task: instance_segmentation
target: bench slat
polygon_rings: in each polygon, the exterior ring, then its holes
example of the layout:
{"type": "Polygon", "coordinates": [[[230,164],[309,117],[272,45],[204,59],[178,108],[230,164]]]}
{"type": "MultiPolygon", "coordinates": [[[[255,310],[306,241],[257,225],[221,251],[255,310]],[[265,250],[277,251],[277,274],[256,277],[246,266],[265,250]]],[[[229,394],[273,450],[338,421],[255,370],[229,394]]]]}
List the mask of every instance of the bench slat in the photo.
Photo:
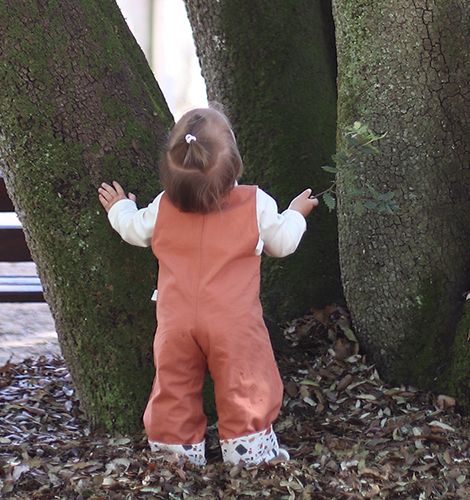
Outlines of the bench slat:
{"type": "Polygon", "coordinates": [[[7,192],[3,177],[2,178],[0,173],[0,211],[3,212],[7,212],[14,211],[14,207],[12,202],[9,197],[7,192]]]}
{"type": "Polygon", "coordinates": [[[4,276],[0,276],[0,302],[43,302],[44,300],[42,286],[38,276],[18,276],[6,275],[4,276]]]}
{"type": "Polygon", "coordinates": [[[9,285],[28,285],[41,286],[40,280],[38,276],[28,276],[6,275],[0,275],[0,286],[9,285]]]}
{"type": "Polygon", "coordinates": [[[42,293],[42,289],[41,285],[29,284],[0,284],[0,295],[3,293],[20,293],[29,292],[42,293]]]}
{"type": "Polygon", "coordinates": [[[22,229],[22,225],[16,213],[14,212],[0,212],[0,229],[22,229]]]}
{"type": "Polygon", "coordinates": [[[36,303],[45,302],[44,298],[43,293],[35,290],[10,290],[0,291],[0,303],[36,303]]]}
{"type": "Polygon", "coordinates": [[[26,243],[24,234],[22,229],[4,229],[0,228],[0,262],[18,262],[31,261],[32,258],[26,243]]]}
{"type": "MultiPolygon", "coordinates": [[[[21,224],[15,212],[14,206],[7,193],[5,183],[0,171],[0,262],[18,262],[33,261],[27,246],[21,224]]],[[[43,291],[41,283],[38,276],[30,276],[0,275],[0,302],[44,302],[43,291]]]]}

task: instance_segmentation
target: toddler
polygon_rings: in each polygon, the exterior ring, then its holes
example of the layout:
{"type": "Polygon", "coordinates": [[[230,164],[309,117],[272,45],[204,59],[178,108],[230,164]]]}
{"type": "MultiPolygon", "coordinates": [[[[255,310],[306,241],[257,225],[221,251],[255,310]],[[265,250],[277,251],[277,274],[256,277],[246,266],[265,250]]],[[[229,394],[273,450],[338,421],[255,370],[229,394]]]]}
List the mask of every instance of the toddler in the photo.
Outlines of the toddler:
{"type": "Polygon", "coordinates": [[[260,280],[260,257],[263,250],[269,255],[277,257],[287,256],[295,251],[306,228],[305,218],[319,202],[310,198],[311,190],[307,189],[293,200],[287,210],[280,215],[275,201],[258,187],[236,183],[242,172],[242,162],[229,121],[222,112],[203,108],[187,112],[176,124],[171,132],[160,168],[160,177],[164,189],[147,208],[138,210],[132,192],[127,195],[115,180],[111,185],[103,183],[99,189],[99,200],[108,213],[109,222],[126,242],[139,246],[151,246],[159,264],[156,310],[158,324],[154,342],[155,378],[143,419],[151,450],[175,453],[198,465],[205,465],[204,437],[207,423],[203,410],[202,389],[207,369],[213,378],[218,419],[218,428],[223,458],[227,463],[252,465],[289,459],[288,452],[279,447],[272,425],[278,414],[282,403],[283,387],[263,318],[259,296],[260,280]]]}

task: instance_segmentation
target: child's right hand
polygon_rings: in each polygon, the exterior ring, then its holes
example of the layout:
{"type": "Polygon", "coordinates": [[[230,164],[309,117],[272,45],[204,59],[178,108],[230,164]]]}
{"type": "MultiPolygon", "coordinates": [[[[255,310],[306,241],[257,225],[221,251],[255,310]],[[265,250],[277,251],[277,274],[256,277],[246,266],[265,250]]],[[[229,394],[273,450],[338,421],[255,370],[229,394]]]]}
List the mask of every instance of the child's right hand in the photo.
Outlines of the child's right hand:
{"type": "Polygon", "coordinates": [[[312,195],[312,190],[309,188],[303,192],[293,199],[288,208],[300,212],[306,218],[314,208],[318,206],[319,202],[317,198],[310,198],[311,193],[312,195]]]}
{"type": "Polygon", "coordinates": [[[125,193],[119,182],[113,181],[113,186],[103,182],[98,190],[99,194],[99,200],[104,208],[108,212],[114,204],[118,201],[122,199],[129,199],[135,202],[136,200],[136,196],[130,192],[127,197],[125,193]]]}

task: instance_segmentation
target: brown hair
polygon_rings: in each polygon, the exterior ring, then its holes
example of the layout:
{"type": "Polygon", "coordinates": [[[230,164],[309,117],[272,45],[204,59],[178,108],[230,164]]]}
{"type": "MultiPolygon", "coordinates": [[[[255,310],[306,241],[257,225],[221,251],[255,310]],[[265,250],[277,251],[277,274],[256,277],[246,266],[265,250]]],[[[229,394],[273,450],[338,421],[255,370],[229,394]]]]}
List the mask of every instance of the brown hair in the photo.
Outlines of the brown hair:
{"type": "Polygon", "coordinates": [[[226,116],[222,112],[209,108],[199,108],[187,112],[176,124],[170,134],[165,153],[160,166],[160,178],[163,186],[171,202],[181,210],[187,212],[207,213],[218,208],[222,199],[233,187],[236,180],[240,177],[243,167],[242,162],[230,124],[226,116]]]}

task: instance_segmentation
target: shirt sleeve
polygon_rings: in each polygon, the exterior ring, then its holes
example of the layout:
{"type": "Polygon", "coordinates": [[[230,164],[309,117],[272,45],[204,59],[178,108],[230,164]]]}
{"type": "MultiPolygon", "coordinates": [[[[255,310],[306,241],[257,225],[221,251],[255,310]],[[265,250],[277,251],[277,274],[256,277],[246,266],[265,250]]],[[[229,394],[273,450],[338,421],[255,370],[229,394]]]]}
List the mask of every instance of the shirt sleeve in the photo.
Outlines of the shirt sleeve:
{"type": "Polygon", "coordinates": [[[258,187],[257,192],[257,210],[258,224],[260,235],[260,239],[263,243],[265,253],[274,257],[284,257],[295,252],[306,229],[306,221],[302,214],[296,210],[288,209],[279,214],[277,204],[274,199],[258,187]]]}
{"type": "Polygon", "coordinates": [[[143,247],[147,247],[151,245],[152,236],[158,213],[160,201],[163,194],[162,191],[146,208],[138,209],[135,202],[129,199],[120,200],[113,205],[108,213],[108,218],[111,225],[119,234],[123,240],[133,245],[143,247]]]}

